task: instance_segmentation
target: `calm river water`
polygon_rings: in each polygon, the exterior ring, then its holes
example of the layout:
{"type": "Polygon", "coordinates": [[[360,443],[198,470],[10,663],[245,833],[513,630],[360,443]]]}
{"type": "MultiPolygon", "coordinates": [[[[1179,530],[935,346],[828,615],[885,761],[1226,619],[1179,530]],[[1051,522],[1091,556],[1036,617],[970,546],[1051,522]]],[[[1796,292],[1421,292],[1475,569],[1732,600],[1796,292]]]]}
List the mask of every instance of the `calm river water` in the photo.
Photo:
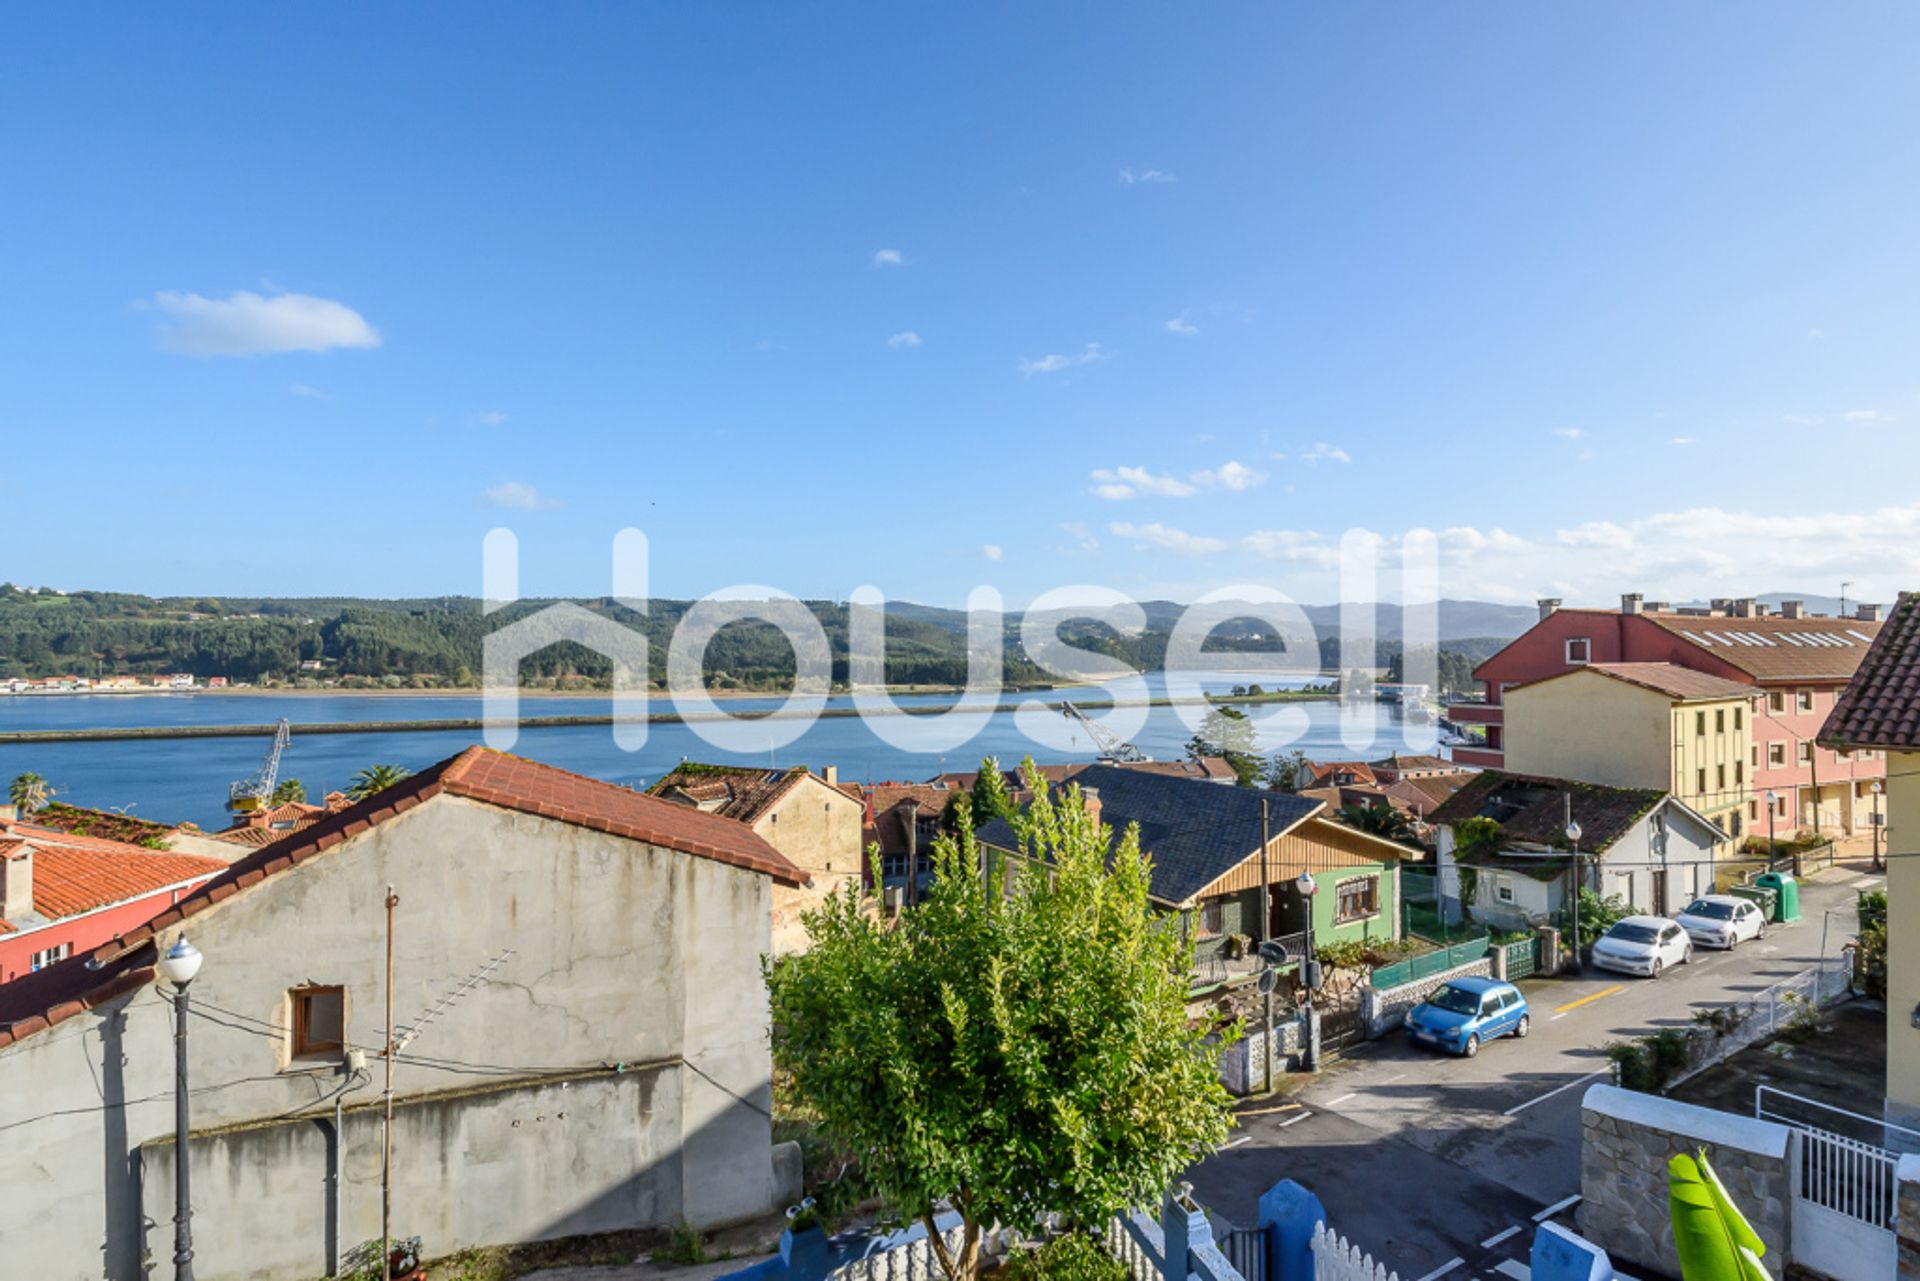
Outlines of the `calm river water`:
{"type": "MultiPolygon", "coordinates": [[[[650,724],[640,750],[624,750],[607,726],[525,729],[512,749],[520,755],[627,786],[653,780],[684,759],[754,764],[837,766],[843,781],[921,780],[945,770],[971,769],[988,753],[1009,764],[1028,754],[1043,762],[1093,759],[1096,754],[1084,731],[1055,714],[1020,719],[1011,711],[960,712],[952,723],[920,717],[892,717],[873,725],[856,718],[746,723],[725,727],[737,738],[729,749],[713,745],[694,724],[650,724]],[[1053,734],[1052,742],[1037,741],[1027,730],[1053,734]],[[940,740],[965,737],[958,747],[940,740]]],[[[345,786],[356,771],[378,761],[422,769],[482,739],[480,731],[300,735],[301,723],[389,722],[479,717],[479,696],[433,696],[156,694],[0,697],[0,731],[191,725],[269,724],[285,716],[295,727],[280,777],[301,779],[312,798],[345,786]]],[[[44,775],[63,800],[86,806],[126,809],[137,817],[223,828],[228,784],[257,772],[267,745],[265,738],[0,745],[0,781],[30,770],[44,775]]],[[[1331,701],[1251,707],[1263,752],[1297,748],[1318,759],[1435,750],[1433,726],[1404,723],[1393,706],[1368,704],[1347,712],[1331,701]]],[[[1134,709],[1145,722],[1128,736],[1155,759],[1178,759],[1203,707],[1134,709]]],[[[522,715],[605,715],[607,699],[530,696],[522,700],[522,715]]],[[[1052,703],[1068,696],[1092,710],[1106,698],[1100,689],[1029,695],[1052,703]]],[[[1199,682],[1208,692],[1224,692],[1248,676],[1209,672],[1199,682]]],[[[728,712],[777,708],[778,697],[723,700],[728,712]]],[[[946,704],[950,695],[901,696],[899,703],[946,704]]],[[[1167,693],[1163,675],[1151,672],[1145,680],[1156,697],[1167,693]]],[[[653,711],[672,710],[666,698],[650,703],[653,711]]],[[[829,706],[850,705],[839,696],[829,706]]]]}

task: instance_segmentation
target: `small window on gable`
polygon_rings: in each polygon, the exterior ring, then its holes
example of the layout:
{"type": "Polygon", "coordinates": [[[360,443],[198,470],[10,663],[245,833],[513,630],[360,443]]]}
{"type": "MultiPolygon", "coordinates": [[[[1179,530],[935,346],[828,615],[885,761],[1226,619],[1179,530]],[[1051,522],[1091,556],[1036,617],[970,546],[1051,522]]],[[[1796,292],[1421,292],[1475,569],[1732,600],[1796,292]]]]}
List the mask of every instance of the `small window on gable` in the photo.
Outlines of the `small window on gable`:
{"type": "Polygon", "coordinates": [[[332,1057],[338,1055],[344,1045],[345,1017],[345,995],[343,986],[310,985],[292,989],[289,994],[291,1005],[291,1054],[295,1058],[332,1057]]]}
{"type": "Polygon", "coordinates": [[[1585,664],[1591,662],[1591,640],[1586,637],[1572,637],[1565,641],[1565,656],[1568,664],[1585,664]]]}

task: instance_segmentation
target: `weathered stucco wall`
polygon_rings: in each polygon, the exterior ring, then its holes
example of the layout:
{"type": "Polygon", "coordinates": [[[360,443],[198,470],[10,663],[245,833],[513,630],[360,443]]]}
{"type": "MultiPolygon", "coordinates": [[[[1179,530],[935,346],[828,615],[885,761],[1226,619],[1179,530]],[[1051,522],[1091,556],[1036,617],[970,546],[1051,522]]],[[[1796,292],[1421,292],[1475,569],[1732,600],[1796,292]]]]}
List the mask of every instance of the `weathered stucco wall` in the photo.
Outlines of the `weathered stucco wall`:
{"type": "Polygon", "coordinates": [[[1670,1217],[1667,1161],[1676,1155],[1705,1149],[1714,1170],[1767,1247],[1768,1262],[1790,1260],[1791,1186],[1791,1132],[1783,1126],[1604,1085],[1591,1086],[1583,1099],[1582,1202],[1578,1212],[1578,1230],[1618,1262],[1680,1276],[1670,1217]]]}
{"type": "Polygon", "coordinates": [[[862,880],[862,841],[863,803],[812,777],[803,781],[754,827],[757,832],[810,877],[810,884],[801,888],[774,886],[772,902],[772,950],[779,956],[804,949],[808,941],[801,914],[817,907],[826,897],[862,880]]]}
{"type": "MultiPolygon", "coordinates": [[[[680,1202],[659,1220],[714,1224],[761,1214],[772,1204],[766,999],[757,963],[768,947],[770,885],[764,877],[722,864],[443,794],[192,918],[190,936],[206,957],[192,992],[191,1056],[196,1135],[318,1106],[341,1083],[337,1059],[288,1062],[288,989],[309,983],[345,986],[350,1042],[369,1049],[373,1070],[347,1092],[349,1106],[377,1097],[383,1007],[384,889],[395,886],[395,1018],[404,1025],[505,948],[515,954],[422,1032],[395,1068],[401,1099],[599,1069],[683,1060],[626,1147],[602,1143],[561,1167],[525,1172],[528,1199],[514,1216],[453,1217],[444,1230],[480,1235],[427,1243],[433,1254],[504,1239],[504,1223],[565,1222],[590,1203],[644,1207],[631,1185],[648,1178],[669,1138],[680,1146],[680,1202]]],[[[172,1134],[173,1044],[169,999],[152,984],[0,1051],[0,1123],[10,1138],[0,1162],[0,1237],[20,1275],[141,1281],[142,1241],[138,1149],[172,1134]]],[[[266,1224],[311,1227],[303,1212],[258,1200],[240,1218],[199,1215],[195,1234],[210,1261],[243,1257],[225,1236],[251,1241],[266,1224]]],[[[468,1195],[458,1149],[435,1155],[426,1184],[450,1200],[468,1195]]],[[[202,1267],[201,1281],[253,1276],[311,1281],[314,1272],[231,1272],[202,1267]]],[[[285,1171],[262,1168],[251,1177],[262,1190],[281,1187],[285,1171]]],[[[156,1243],[155,1258],[171,1257],[170,1214],[156,1243]]],[[[316,1184],[294,1179],[300,1198],[317,1198],[316,1184]]]]}

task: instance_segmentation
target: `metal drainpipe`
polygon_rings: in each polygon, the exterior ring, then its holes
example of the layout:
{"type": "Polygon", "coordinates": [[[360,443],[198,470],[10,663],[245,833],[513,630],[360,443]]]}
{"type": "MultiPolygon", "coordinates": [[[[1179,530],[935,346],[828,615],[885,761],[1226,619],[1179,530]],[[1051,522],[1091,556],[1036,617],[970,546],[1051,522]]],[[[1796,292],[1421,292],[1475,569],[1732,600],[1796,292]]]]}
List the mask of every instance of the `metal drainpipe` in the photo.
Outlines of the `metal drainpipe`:
{"type": "Polygon", "coordinates": [[[343,1113],[345,1088],[335,1097],[333,1158],[331,1174],[333,1186],[331,1190],[334,1222],[332,1238],[329,1244],[329,1275],[337,1276],[341,1270],[343,1237],[345,1231],[343,1182],[344,1160],[344,1142],[343,1113]]]}

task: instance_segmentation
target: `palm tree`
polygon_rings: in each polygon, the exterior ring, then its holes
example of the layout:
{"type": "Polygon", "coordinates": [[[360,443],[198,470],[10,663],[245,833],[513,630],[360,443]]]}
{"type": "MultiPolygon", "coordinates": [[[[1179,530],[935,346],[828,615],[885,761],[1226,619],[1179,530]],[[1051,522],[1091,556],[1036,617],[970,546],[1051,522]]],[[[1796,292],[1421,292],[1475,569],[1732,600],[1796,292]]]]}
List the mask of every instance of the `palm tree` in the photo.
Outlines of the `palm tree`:
{"type": "Polygon", "coordinates": [[[307,794],[303,781],[296,779],[287,779],[279,782],[272,793],[271,803],[275,806],[306,803],[307,794]]]}
{"type": "Polygon", "coordinates": [[[1394,842],[1411,845],[1418,845],[1418,838],[1405,816],[1389,804],[1369,805],[1357,804],[1344,805],[1336,812],[1339,820],[1357,829],[1394,842]]]}
{"type": "Polygon", "coordinates": [[[20,775],[11,782],[9,791],[10,801],[22,814],[33,814],[46,808],[56,793],[42,776],[29,771],[20,775]]]}
{"type": "Polygon", "coordinates": [[[412,771],[398,764],[376,764],[358,771],[345,794],[354,801],[360,801],[391,787],[411,776],[412,771]]]}

